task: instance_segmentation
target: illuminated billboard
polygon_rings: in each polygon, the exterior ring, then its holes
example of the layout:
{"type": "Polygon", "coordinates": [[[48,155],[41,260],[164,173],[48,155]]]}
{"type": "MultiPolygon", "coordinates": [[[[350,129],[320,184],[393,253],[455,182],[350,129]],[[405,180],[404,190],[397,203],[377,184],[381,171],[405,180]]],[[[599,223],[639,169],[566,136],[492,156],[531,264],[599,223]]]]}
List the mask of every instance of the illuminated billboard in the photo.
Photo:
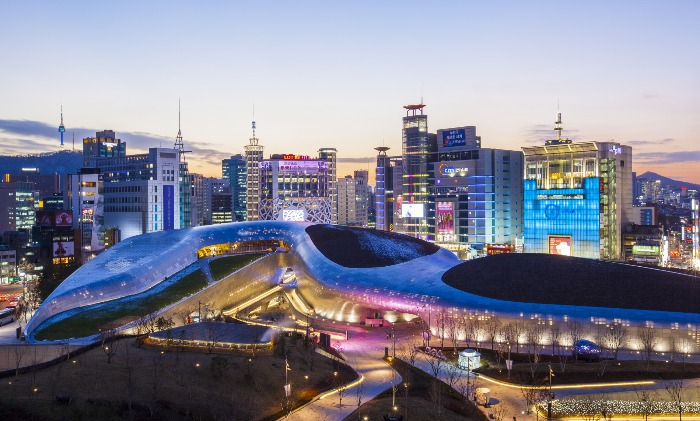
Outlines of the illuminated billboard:
{"type": "Polygon", "coordinates": [[[403,203],[401,206],[401,216],[404,218],[424,218],[424,204],[403,203]]]}
{"type": "Polygon", "coordinates": [[[436,202],[436,216],[437,234],[454,234],[455,231],[454,226],[454,202],[436,202]]]}
{"type": "Polygon", "coordinates": [[[53,243],[53,257],[56,258],[66,257],[70,256],[74,256],[74,242],[70,241],[71,242],[63,242],[59,241],[53,243]]]}
{"type": "Polygon", "coordinates": [[[466,144],[465,129],[456,129],[450,130],[442,131],[442,139],[443,147],[448,147],[465,146],[466,144]]]}
{"type": "Polygon", "coordinates": [[[566,256],[571,256],[571,236],[555,236],[549,235],[549,254],[561,255],[566,256]]]}
{"type": "Polygon", "coordinates": [[[660,246],[656,245],[633,245],[632,250],[633,255],[648,256],[660,256],[660,246]]]}
{"type": "Polygon", "coordinates": [[[70,211],[57,211],[55,217],[55,225],[58,227],[72,226],[72,212],[70,211]]]}
{"type": "Polygon", "coordinates": [[[302,209],[282,209],[282,221],[305,221],[306,217],[305,216],[305,211],[302,209]]]}

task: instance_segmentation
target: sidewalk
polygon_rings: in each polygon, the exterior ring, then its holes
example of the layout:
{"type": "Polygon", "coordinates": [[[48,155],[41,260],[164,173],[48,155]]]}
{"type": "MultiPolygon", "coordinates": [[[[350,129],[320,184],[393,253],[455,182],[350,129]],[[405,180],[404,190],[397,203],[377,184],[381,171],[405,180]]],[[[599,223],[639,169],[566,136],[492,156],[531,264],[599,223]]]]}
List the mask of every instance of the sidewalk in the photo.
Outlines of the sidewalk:
{"type": "Polygon", "coordinates": [[[345,358],[347,363],[365,379],[361,384],[348,388],[344,394],[342,407],[338,407],[338,397],[335,393],[319,395],[322,397],[309,403],[291,414],[288,419],[297,421],[316,420],[321,421],[342,420],[353,412],[357,407],[357,388],[361,386],[362,402],[365,403],[384,391],[391,387],[392,377],[394,382],[401,383],[401,379],[390,367],[383,360],[385,347],[387,342],[386,335],[390,330],[386,328],[379,328],[357,334],[343,343],[341,353],[345,358]]]}

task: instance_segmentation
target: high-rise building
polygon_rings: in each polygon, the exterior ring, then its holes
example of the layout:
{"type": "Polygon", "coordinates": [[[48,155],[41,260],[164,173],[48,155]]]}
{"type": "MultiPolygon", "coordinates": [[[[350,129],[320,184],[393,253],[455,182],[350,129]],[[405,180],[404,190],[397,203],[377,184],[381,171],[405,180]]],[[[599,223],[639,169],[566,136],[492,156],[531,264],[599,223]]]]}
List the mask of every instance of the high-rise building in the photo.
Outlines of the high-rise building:
{"type": "Polygon", "coordinates": [[[95,138],[83,138],[83,167],[95,167],[97,158],[109,158],[122,157],[126,156],[126,142],[122,142],[121,139],[117,139],[114,131],[110,130],[96,132],[95,138]]]}
{"type": "Polygon", "coordinates": [[[393,182],[391,170],[389,167],[390,163],[387,153],[390,147],[381,146],[374,149],[378,151],[376,162],[375,177],[375,195],[376,229],[385,231],[389,231],[390,227],[393,223],[391,217],[393,212],[388,202],[391,201],[393,204],[393,190],[392,186],[393,182]]]}
{"type": "Polygon", "coordinates": [[[190,186],[190,194],[191,220],[193,226],[200,226],[205,225],[204,220],[204,191],[203,182],[204,178],[202,174],[191,173],[189,174],[190,186]]]}
{"type": "Polygon", "coordinates": [[[360,177],[345,176],[347,177],[337,179],[338,209],[338,225],[344,225],[366,227],[368,223],[369,186],[367,184],[366,170],[364,174],[360,173],[360,177]]]}
{"type": "Polygon", "coordinates": [[[256,124],[253,120],[252,125],[253,136],[249,140],[249,144],[245,146],[246,178],[246,199],[245,203],[246,209],[246,221],[253,221],[259,219],[259,203],[261,198],[260,191],[260,184],[261,184],[259,167],[263,159],[263,146],[259,144],[259,139],[255,136],[256,124]]]}
{"type": "Polygon", "coordinates": [[[465,252],[469,248],[473,254],[491,254],[511,249],[515,243],[515,239],[522,235],[522,183],[523,153],[518,151],[482,148],[481,137],[477,136],[475,125],[437,130],[437,149],[430,159],[430,203],[427,215],[431,238],[456,252],[465,252]]]}
{"type": "Polygon", "coordinates": [[[104,209],[105,227],[120,227],[122,240],[145,233],[181,228],[180,207],[180,173],[181,163],[178,150],[171,148],[150,148],[148,153],[144,154],[94,159],[103,176],[105,204],[104,209]]]}
{"type": "Polygon", "coordinates": [[[615,142],[575,142],[561,138],[561,115],[559,114],[555,130],[557,134],[556,139],[547,141],[544,146],[524,147],[524,247],[526,252],[558,254],[597,259],[621,259],[622,231],[632,218],[632,148],[615,142]]]}
{"type": "Polygon", "coordinates": [[[331,180],[330,175],[330,165],[327,159],[313,159],[309,156],[304,156],[289,154],[272,154],[271,159],[260,161],[259,168],[260,191],[259,214],[257,220],[286,220],[331,223],[332,217],[333,202],[330,193],[331,180]]]}
{"type": "Polygon", "coordinates": [[[61,192],[61,179],[58,173],[41,174],[38,168],[23,168],[19,174],[5,174],[3,181],[6,182],[30,182],[34,184],[34,190],[38,191],[40,200],[54,195],[57,193],[61,192]]]}
{"type": "Polygon", "coordinates": [[[82,262],[86,261],[96,253],[104,250],[104,203],[103,180],[98,168],[82,168],[78,174],[70,174],[66,175],[64,194],[64,202],[72,212],[73,229],[79,232],[78,242],[80,249],[80,254],[75,253],[82,262]]]}
{"type": "Polygon", "coordinates": [[[246,205],[247,183],[247,172],[245,156],[237,154],[228,159],[222,160],[222,177],[230,180],[231,193],[233,198],[234,221],[246,221],[246,205]]]}
{"type": "Polygon", "coordinates": [[[227,178],[221,178],[207,177],[203,179],[203,198],[204,220],[204,225],[218,224],[223,223],[233,222],[233,199],[230,186],[230,180],[227,178]]]}
{"type": "Polygon", "coordinates": [[[338,220],[337,174],[337,148],[320,148],[318,151],[318,160],[325,160],[328,164],[328,175],[329,179],[328,192],[331,202],[332,210],[331,223],[335,224],[338,220]]]}
{"type": "Polygon", "coordinates": [[[427,115],[423,114],[424,104],[405,105],[406,115],[403,119],[402,139],[403,177],[402,195],[397,198],[397,207],[401,212],[397,231],[422,239],[431,239],[428,224],[429,182],[428,166],[430,154],[434,151],[435,135],[428,134],[428,126],[427,115]]]}
{"type": "Polygon", "coordinates": [[[180,221],[179,226],[183,228],[192,226],[190,189],[188,165],[185,156],[189,151],[185,150],[180,125],[180,110],[178,110],[178,133],[176,137],[174,148],[178,151],[179,161],[178,181],[179,199],[179,209],[180,221]]]}
{"type": "Polygon", "coordinates": [[[35,200],[34,183],[30,182],[25,182],[17,181],[0,183],[0,234],[9,231],[25,231],[30,236],[32,228],[35,224],[35,200]]]}

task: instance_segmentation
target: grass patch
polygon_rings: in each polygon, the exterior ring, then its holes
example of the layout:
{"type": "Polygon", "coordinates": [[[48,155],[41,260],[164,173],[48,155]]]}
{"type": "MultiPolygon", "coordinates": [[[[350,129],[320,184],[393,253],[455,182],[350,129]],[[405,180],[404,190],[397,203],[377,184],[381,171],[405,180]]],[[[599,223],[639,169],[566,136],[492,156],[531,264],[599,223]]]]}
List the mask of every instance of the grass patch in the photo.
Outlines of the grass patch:
{"type": "MultiPolygon", "coordinates": [[[[0,408],[13,411],[8,413],[3,412],[2,419],[43,420],[220,420],[276,420],[285,414],[280,412],[280,402],[284,399],[285,359],[283,355],[221,355],[171,350],[138,348],[134,339],[122,339],[110,344],[117,351],[109,363],[100,346],[94,349],[55,366],[6,378],[0,384],[0,408]],[[70,405],[57,401],[56,396],[72,399],[70,405]]],[[[301,337],[287,337],[284,349],[291,369],[287,374],[292,385],[292,403],[297,406],[332,387],[333,372],[338,371],[348,382],[357,376],[352,370],[341,364],[339,369],[332,360],[315,354],[311,345],[305,346],[301,337]],[[313,371],[307,361],[310,354],[314,356],[313,371]]]]}
{"type": "Polygon", "coordinates": [[[205,274],[198,269],[165,287],[156,286],[142,293],[108,302],[87,307],[73,315],[41,329],[36,335],[36,340],[52,340],[83,337],[99,333],[99,328],[118,320],[124,324],[149,314],[192,294],[206,287],[207,281],[205,274]]]}
{"type": "Polygon", "coordinates": [[[212,275],[215,281],[218,281],[258,259],[264,255],[260,253],[256,253],[254,254],[250,254],[230,256],[222,257],[217,259],[211,260],[209,264],[212,275]]]}

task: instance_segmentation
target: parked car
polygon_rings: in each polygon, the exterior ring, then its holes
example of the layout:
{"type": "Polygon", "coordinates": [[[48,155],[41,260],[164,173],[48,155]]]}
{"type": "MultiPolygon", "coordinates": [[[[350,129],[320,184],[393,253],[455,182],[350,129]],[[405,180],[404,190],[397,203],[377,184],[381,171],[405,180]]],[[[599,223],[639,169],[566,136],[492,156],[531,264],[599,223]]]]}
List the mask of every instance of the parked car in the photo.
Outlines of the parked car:
{"type": "Polygon", "coordinates": [[[6,306],[6,308],[16,308],[18,304],[18,300],[14,300],[14,298],[11,302],[10,300],[6,306]]]}

